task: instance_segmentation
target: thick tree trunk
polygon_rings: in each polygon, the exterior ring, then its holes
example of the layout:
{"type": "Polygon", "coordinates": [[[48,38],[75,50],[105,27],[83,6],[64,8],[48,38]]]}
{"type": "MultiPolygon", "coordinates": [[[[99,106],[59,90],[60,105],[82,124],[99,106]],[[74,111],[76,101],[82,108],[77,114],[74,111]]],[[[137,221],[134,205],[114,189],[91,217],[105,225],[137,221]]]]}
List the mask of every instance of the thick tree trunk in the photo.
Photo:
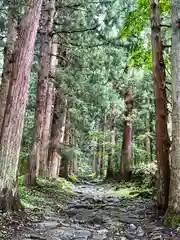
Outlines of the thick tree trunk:
{"type": "Polygon", "coordinates": [[[166,217],[168,221],[170,220],[174,221],[175,225],[179,223],[180,209],[180,190],[179,192],[180,186],[180,94],[179,96],[180,88],[180,30],[179,26],[180,12],[180,2],[177,0],[172,0],[172,27],[173,31],[172,40],[172,97],[173,103],[172,126],[172,141],[171,164],[171,173],[170,184],[169,199],[169,203],[167,211],[167,215],[166,217]]]}
{"type": "Polygon", "coordinates": [[[48,161],[49,169],[48,171],[49,177],[54,178],[56,178],[57,177],[59,173],[60,163],[61,157],[57,151],[57,150],[60,146],[61,143],[63,143],[65,131],[65,127],[67,110],[67,99],[61,93],[60,89],[58,89],[56,93],[55,102],[54,112],[53,117],[51,135],[51,142],[48,155],[48,161]]]}
{"type": "MultiPolygon", "coordinates": [[[[41,38],[40,61],[40,68],[37,87],[36,102],[36,114],[35,133],[32,144],[32,148],[29,155],[28,160],[28,164],[29,168],[25,178],[25,182],[29,185],[34,185],[36,181],[36,177],[39,173],[39,169],[40,159],[42,160],[41,171],[45,164],[41,157],[42,149],[41,151],[41,146],[46,146],[42,142],[43,138],[43,134],[45,122],[46,106],[46,102],[48,91],[48,85],[50,66],[50,55],[52,42],[52,38],[51,34],[53,26],[53,21],[55,10],[55,0],[44,0],[42,8],[42,12],[40,21],[41,29],[40,34],[41,32],[41,38]]],[[[49,123],[49,118],[48,121],[49,123]]]]}
{"type": "MultiPolygon", "coordinates": [[[[36,36],[40,15],[41,10],[42,0],[31,0],[29,6],[24,15],[20,24],[20,28],[19,37],[15,45],[14,56],[14,60],[12,68],[12,75],[9,87],[2,127],[0,131],[0,209],[4,211],[13,210],[17,210],[19,206],[18,192],[17,187],[17,176],[19,156],[22,136],[24,120],[25,110],[27,102],[28,92],[28,80],[30,73],[32,62],[33,57],[34,47],[36,36]]],[[[0,101],[0,105],[2,104],[0,101]]]]}
{"type": "Polygon", "coordinates": [[[156,109],[155,107],[156,117],[156,156],[158,164],[158,192],[157,197],[158,207],[160,212],[164,212],[167,208],[168,204],[169,186],[170,177],[169,164],[169,150],[170,144],[167,127],[167,117],[168,113],[167,108],[165,87],[165,69],[163,57],[163,50],[161,38],[160,19],[160,15],[158,7],[158,1],[151,0],[151,31],[152,53],[153,76],[155,87],[155,103],[156,109]]]}
{"type": "Polygon", "coordinates": [[[129,181],[131,177],[132,169],[131,171],[132,165],[132,127],[131,114],[133,106],[133,101],[132,92],[130,88],[126,90],[125,97],[125,102],[126,108],[125,112],[124,129],[123,136],[122,149],[120,167],[119,173],[120,175],[120,179],[122,180],[129,181]]]}
{"type": "Polygon", "coordinates": [[[3,121],[6,107],[6,103],[8,94],[9,86],[12,76],[12,72],[13,60],[14,62],[13,56],[14,48],[17,37],[17,22],[14,15],[13,11],[10,6],[8,12],[8,22],[7,39],[6,44],[4,50],[4,61],[2,77],[0,84],[0,101],[1,105],[0,110],[0,130],[2,127],[3,121]]]}

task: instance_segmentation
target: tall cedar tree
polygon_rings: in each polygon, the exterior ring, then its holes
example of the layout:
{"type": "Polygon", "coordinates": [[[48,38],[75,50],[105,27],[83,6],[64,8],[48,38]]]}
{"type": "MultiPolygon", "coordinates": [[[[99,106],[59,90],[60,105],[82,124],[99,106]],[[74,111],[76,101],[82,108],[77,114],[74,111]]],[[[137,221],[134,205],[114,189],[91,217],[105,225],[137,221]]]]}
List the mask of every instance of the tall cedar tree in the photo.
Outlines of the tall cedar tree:
{"type": "Polygon", "coordinates": [[[128,88],[125,93],[124,98],[126,109],[124,115],[125,116],[124,125],[123,139],[122,148],[121,159],[119,172],[120,174],[120,179],[122,180],[126,180],[126,181],[130,180],[131,176],[132,154],[132,125],[131,114],[133,107],[133,101],[132,90],[129,88],[128,88]]]}
{"type": "MultiPolygon", "coordinates": [[[[19,200],[18,193],[16,176],[17,176],[19,157],[22,135],[23,130],[24,118],[28,95],[28,81],[30,73],[34,51],[34,47],[40,15],[41,12],[42,0],[31,0],[20,23],[19,28],[19,36],[16,42],[14,50],[11,61],[12,65],[12,73],[10,81],[4,115],[3,119],[3,123],[0,130],[0,210],[6,211],[17,210],[19,207],[19,200]]],[[[0,102],[0,106],[4,107],[2,102],[0,102]]]]}
{"type": "Polygon", "coordinates": [[[151,26],[151,31],[152,53],[153,77],[155,88],[155,112],[156,118],[155,116],[156,126],[156,156],[158,164],[158,190],[157,199],[159,211],[163,213],[167,208],[168,204],[169,186],[170,177],[169,162],[169,152],[170,142],[168,134],[167,123],[168,114],[167,107],[165,85],[165,68],[163,56],[163,49],[161,37],[160,16],[158,5],[158,1],[151,0],[150,12],[151,26]]]}
{"type": "Polygon", "coordinates": [[[28,166],[27,173],[25,177],[25,185],[36,185],[36,177],[39,173],[39,166],[42,176],[44,173],[44,168],[46,168],[45,159],[42,159],[41,156],[42,152],[41,147],[45,145],[42,141],[43,141],[43,132],[45,129],[46,107],[47,109],[46,103],[48,103],[47,98],[51,98],[48,92],[49,86],[51,92],[53,88],[48,85],[50,66],[50,56],[52,41],[52,37],[51,35],[53,27],[53,19],[55,11],[55,0],[44,0],[42,8],[40,23],[41,44],[40,53],[40,69],[38,79],[36,98],[36,108],[35,125],[35,129],[34,136],[32,142],[32,146],[27,160],[28,162],[28,166]]]}
{"type": "Polygon", "coordinates": [[[180,26],[179,22],[180,18],[180,4],[179,0],[172,0],[172,27],[173,31],[172,40],[172,99],[173,103],[172,126],[172,141],[171,164],[171,176],[170,181],[169,202],[167,212],[167,218],[177,219],[179,222],[180,210],[180,190],[179,192],[180,186],[180,94],[179,96],[180,88],[180,26]]]}

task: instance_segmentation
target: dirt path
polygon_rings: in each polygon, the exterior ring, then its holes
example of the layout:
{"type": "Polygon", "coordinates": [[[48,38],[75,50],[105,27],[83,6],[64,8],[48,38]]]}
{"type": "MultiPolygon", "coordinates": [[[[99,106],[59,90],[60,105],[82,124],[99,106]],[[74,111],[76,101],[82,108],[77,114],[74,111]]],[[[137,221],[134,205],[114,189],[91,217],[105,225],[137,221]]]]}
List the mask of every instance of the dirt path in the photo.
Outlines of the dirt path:
{"type": "Polygon", "coordinates": [[[51,215],[46,217],[40,222],[31,224],[22,235],[13,239],[18,240],[28,240],[32,239],[47,240],[89,240],[87,239],[96,240],[114,240],[112,239],[125,240],[129,239],[136,240],[149,240],[147,239],[156,240],[180,240],[180,235],[175,231],[167,228],[162,225],[161,219],[157,218],[150,200],[138,198],[128,198],[117,196],[109,196],[103,187],[91,184],[93,185],[81,185],[74,187],[78,195],[69,201],[66,208],[58,212],[51,213],[51,215]]]}

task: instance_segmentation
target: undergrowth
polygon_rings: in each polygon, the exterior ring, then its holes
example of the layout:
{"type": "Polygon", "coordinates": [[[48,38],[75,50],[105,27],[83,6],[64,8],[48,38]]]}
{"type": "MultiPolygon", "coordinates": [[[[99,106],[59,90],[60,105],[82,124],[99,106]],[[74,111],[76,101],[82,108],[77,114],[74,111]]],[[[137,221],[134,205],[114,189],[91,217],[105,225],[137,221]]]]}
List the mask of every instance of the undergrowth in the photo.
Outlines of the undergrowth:
{"type": "Polygon", "coordinates": [[[60,178],[52,180],[40,179],[39,177],[37,180],[37,186],[32,188],[29,188],[23,185],[23,181],[21,176],[19,179],[19,187],[20,197],[22,204],[26,207],[24,208],[36,209],[36,208],[43,211],[44,212],[49,212],[56,211],[62,207],[63,207],[68,198],[72,197],[72,196],[76,194],[73,192],[73,184],[63,178],[60,178]]]}

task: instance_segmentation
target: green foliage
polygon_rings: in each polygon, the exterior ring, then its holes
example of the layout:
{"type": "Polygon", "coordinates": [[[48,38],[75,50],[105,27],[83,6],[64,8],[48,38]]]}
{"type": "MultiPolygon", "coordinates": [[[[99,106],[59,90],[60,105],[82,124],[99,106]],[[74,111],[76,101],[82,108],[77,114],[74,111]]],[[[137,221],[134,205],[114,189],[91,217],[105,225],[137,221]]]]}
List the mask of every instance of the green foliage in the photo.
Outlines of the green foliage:
{"type": "Polygon", "coordinates": [[[180,215],[175,215],[177,214],[173,215],[175,214],[166,213],[164,217],[163,216],[164,221],[164,224],[169,227],[172,228],[177,228],[179,226],[180,222],[180,215]]]}
{"type": "Polygon", "coordinates": [[[139,166],[143,163],[149,163],[151,161],[151,157],[150,153],[145,150],[141,148],[137,147],[138,146],[134,144],[133,147],[133,161],[135,165],[139,166]]]}
{"type": "Polygon", "coordinates": [[[45,179],[38,178],[37,181],[37,186],[34,188],[28,188],[24,186],[23,185],[23,177],[19,177],[19,186],[20,198],[24,206],[30,208],[38,208],[44,211],[48,212],[57,207],[59,208],[67,199],[67,198],[71,197],[75,194],[73,191],[73,187],[72,183],[71,183],[66,180],[62,178],[55,179],[50,181],[45,179]],[[56,205],[51,202],[55,200],[56,200],[56,205]]]}
{"type": "Polygon", "coordinates": [[[157,165],[154,163],[146,164],[140,163],[142,164],[138,166],[133,169],[132,180],[136,185],[136,186],[141,187],[147,188],[151,189],[155,187],[157,178],[156,177],[157,165]]]}

